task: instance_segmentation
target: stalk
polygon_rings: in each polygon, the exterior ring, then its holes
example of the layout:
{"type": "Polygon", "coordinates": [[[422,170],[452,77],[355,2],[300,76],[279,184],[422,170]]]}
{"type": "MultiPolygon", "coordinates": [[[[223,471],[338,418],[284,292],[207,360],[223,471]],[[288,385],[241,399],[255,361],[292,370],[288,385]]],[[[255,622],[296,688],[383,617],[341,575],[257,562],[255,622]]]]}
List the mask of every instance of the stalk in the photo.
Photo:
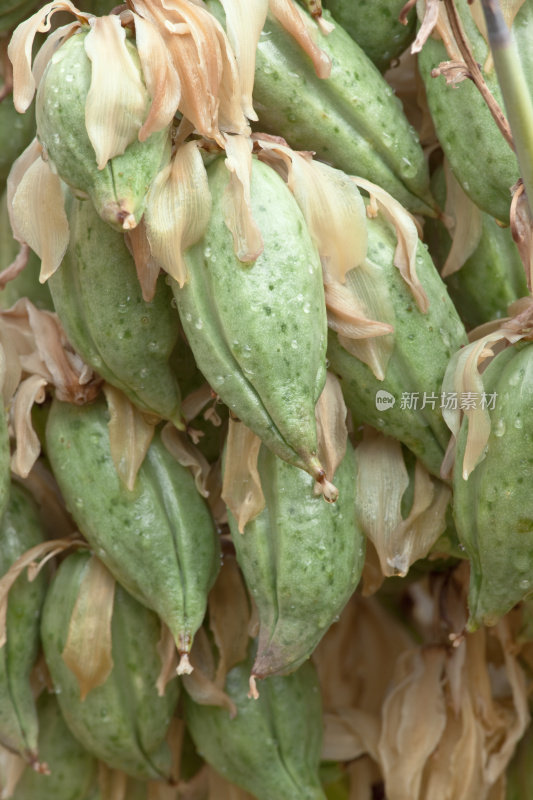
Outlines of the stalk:
{"type": "Polygon", "coordinates": [[[505,22],[498,0],[481,0],[486,22],[489,40],[497,76],[504,100],[508,120],[510,125],[522,179],[529,206],[530,218],[533,199],[533,104],[519,56],[510,32],[505,22]]]}

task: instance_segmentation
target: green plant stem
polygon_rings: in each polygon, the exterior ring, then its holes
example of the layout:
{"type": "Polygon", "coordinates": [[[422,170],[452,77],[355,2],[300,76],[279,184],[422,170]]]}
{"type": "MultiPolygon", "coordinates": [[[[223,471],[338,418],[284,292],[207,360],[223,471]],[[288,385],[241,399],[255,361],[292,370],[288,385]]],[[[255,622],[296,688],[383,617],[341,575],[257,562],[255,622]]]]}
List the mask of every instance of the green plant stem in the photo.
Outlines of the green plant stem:
{"type": "Polygon", "coordinates": [[[512,132],[515,149],[531,215],[533,199],[533,103],[518,53],[504,19],[499,5],[498,0],[482,0],[488,35],[496,72],[504,100],[507,116],[512,132]]]}

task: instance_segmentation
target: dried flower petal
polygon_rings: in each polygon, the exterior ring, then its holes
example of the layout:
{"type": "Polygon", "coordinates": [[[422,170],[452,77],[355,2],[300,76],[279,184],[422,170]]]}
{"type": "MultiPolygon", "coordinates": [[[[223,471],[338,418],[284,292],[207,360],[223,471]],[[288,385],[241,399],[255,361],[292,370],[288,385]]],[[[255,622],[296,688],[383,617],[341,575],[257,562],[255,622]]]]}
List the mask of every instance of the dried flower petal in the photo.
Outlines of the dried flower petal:
{"type": "Polygon", "coordinates": [[[115,580],[103,564],[93,555],[89,560],[79,587],[78,595],[70,619],[66,643],[62,653],[63,660],[76,677],[80,688],[80,700],[83,701],[92,689],[105,683],[113,667],[111,631],[115,589],[115,580]]]}
{"type": "Polygon", "coordinates": [[[13,66],[13,98],[16,110],[23,114],[32,102],[36,87],[36,82],[31,70],[32,51],[34,39],[37,33],[47,33],[51,27],[51,18],[56,11],[69,11],[81,22],[88,22],[92,15],[80,11],[68,0],[56,0],[47,4],[27,20],[19,25],[12,35],[8,49],[8,54],[13,66]]]}
{"type": "Polygon", "coordinates": [[[234,244],[234,251],[239,261],[250,262],[258,258],[263,250],[263,243],[261,233],[252,217],[250,185],[252,165],[251,143],[248,137],[234,135],[225,135],[226,165],[230,173],[230,180],[224,192],[223,199],[225,224],[232,233],[234,244]]]}
{"type": "Polygon", "coordinates": [[[98,169],[103,169],[110,158],[123,154],[127,146],[136,139],[146,116],[149,99],[147,91],[142,81],[139,68],[134,62],[126,44],[126,35],[118,17],[112,15],[91,19],[91,28],[84,41],[85,50],[91,62],[91,81],[85,105],[85,118],[87,133],[95,152],[98,169]],[[116,76],[112,81],[109,77],[110,73],[116,76]]]}
{"type": "Polygon", "coordinates": [[[187,279],[187,271],[183,256],[184,251],[202,237],[209,221],[211,210],[211,196],[209,191],[206,171],[196,141],[191,141],[179,148],[170,164],[161,170],[155,179],[149,192],[145,216],[146,227],[152,255],[169,274],[183,287],[187,279]]]}
{"type": "Polygon", "coordinates": [[[260,438],[249,429],[242,422],[230,418],[226,445],[224,475],[222,498],[236,519],[239,532],[243,535],[247,523],[258,515],[265,506],[265,500],[257,467],[257,461],[261,442],[260,438]]]}
{"type": "Polygon", "coordinates": [[[447,219],[453,221],[449,230],[452,237],[452,244],[441,273],[442,277],[446,277],[459,270],[476,249],[479,243],[482,233],[482,212],[463,191],[446,161],[445,173],[446,177],[446,201],[445,212],[447,219]]]}
{"type": "Polygon", "coordinates": [[[69,226],[64,207],[63,194],[60,179],[41,158],[37,158],[28,168],[19,183],[12,200],[12,213],[15,223],[16,236],[29,245],[41,259],[40,283],[44,283],[59,267],[69,243],[69,226]]]}
{"type": "Polygon", "coordinates": [[[319,48],[315,42],[312,34],[314,33],[303,14],[292,0],[269,0],[269,10],[279,22],[296,41],[301,48],[312,60],[318,78],[328,78],[331,71],[331,62],[329,56],[319,48]]]}
{"type": "Polygon", "coordinates": [[[144,415],[135,407],[121,391],[109,384],[104,384],[103,388],[107,403],[110,416],[108,425],[109,433],[111,456],[119,477],[128,490],[133,491],[138,471],[144,460],[154,434],[155,424],[148,421],[144,415]]]}

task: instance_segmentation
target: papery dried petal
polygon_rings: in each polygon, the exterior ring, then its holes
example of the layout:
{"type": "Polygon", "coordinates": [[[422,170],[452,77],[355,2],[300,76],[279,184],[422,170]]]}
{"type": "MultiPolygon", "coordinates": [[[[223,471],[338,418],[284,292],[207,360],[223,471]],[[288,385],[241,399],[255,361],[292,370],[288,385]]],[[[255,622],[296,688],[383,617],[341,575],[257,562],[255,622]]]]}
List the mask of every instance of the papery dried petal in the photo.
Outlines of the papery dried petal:
{"type": "Polygon", "coordinates": [[[323,760],[340,761],[350,761],[366,753],[376,760],[381,723],[378,715],[367,712],[360,709],[352,709],[346,708],[324,715],[324,737],[321,756],[323,760]]]}
{"type": "Polygon", "coordinates": [[[379,745],[379,759],[385,779],[386,792],[388,800],[412,800],[418,798],[425,764],[438,744],[445,728],[446,714],[442,682],[446,650],[442,647],[428,647],[406,652],[398,660],[394,684],[383,706],[382,715],[382,729],[379,745]]]}
{"type": "Polygon", "coordinates": [[[77,678],[80,689],[80,700],[84,700],[92,689],[105,683],[113,667],[111,631],[115,589],[115,580],[103,564],[93,555],[89,561],[80,584],[77,598],[70,619],[67,637],[62,656],[65,663],[77,678]]]}
{"type": "Polygon", "coordinates": [[[127,146],[136,139],[146,116],[148,101],[148,93],[141,79],[140,71],[127,48],[125,32],[117,16],[105,16],[91,20],[91,28],[84,41],[85,51],[92,64],[90,85],[85,108],[85,117],[87,133],[95,151],[98,169],[103,169],[110,158],[123,154],[127,146]],[[110,73],[116,77],[110,81],[110,73]]]}
{"type": "Polygon", "coordinates": [[[451,490],[444,484],[436,483],[418,460],[415,467],[414,492],[414,498],[412,507],[407,518],[401,522],[391,537],[391,554],[388,558],[388,563],[395,573],[403,576],[407,574],[410,565],[419,559],[427,556],[431,548],[441,534],[446,528],[446,512],[451,496],[451,490]]]}
{"type": "Polygon", "coordinates": [[[237,520],[239,533],[244,533],[245,525],[259,514],[266,504],[257,467],[257,461],[261,442],[260,438],[241,422],[230,418],[226,445],[224,475],[222,494],[222,498],[237,520]]]}
{"type": "Polygon", "coordinates": [[[161,435],[162,441],[166,448],[181,465],[190,469],[194,477],[196,488],[203,497],[209,497],[209,492],[207,486],[207,482],[210,471],[210,465],[202,454],[187,437],[185,433],[178,431],[172,423],[167,423],[164,427],[161,435]]]}
{"type": "MultiPolygon", "coordinates": [[[[48,540],[31,548],[24,553],[14,562],[6,573],[0,579],[0,648],[4,646],[6,639],[6,620],[8,596],[10,590],[14,583],[24,570],[30,569],[39,559],[41,564],[58,554],[70,548],[87,547],[87,542],[75,536],[62,539],[48,540]]],[[[38,572],[34,571],[34,578],[38,572]]]]}
{"type": "Polygon", "coordinates": [[[160,266],[152,256],[147,236],[144,216],[136,226],[125,234],[125,241],[134,259],[137,275],[142,292],[143,298],[146,302],[151,302],[154,298],[156,290],[157,280],[160,273],[160,266]]]}
{"type": "Polygon", "coordinates": [[[36,82],[32,73],[31,66],[32,50],[34,39],[37,33],[44,33],[49,31],[51,26],[51,18],[56,11],[68,11],[75,15],[80,22],[88,22],[92,15],[81,12],[68,0],[57,0],[47,4],[27,20],[19,25],[12,35],[8,49],[8,54],[13,66],[13,97],[16,110],[21,113],[25,112],[31,103],[36,89],[36,82]]]}
{"type": "Polygon", "coordinates": [[[394,264],[399,270],[402,277],[409,287],[418,307],[422,313],[427,312],[429,301],[416,273],[416,254],[418,243],[418,231],[413,217],[398,201],[378,186],[364,179],[352,177],[356,184],[367,191],[377,199],[380,209],[384,215],[394,226],[398,241],[394,258],[394,264]]]}
{"type": "Polygon", "coordinates": [[[146,228],[152,254],[166,271],[183,287],[187,279],[187,271],[183,256],[184,251],[202,237],[209,221],[211,210],[211,196],[209,191],[206,172],[197,142],[191,141],[178,149],[172,162],[157,175],[149,193],[145,215],[146,228]]]}
{"type": "Polygon", "coordinates": [[[394,546],[391,541],[395,531],[402,522],[401,509],[401,500],[409,482],[400,443],[396,440],[365,428],[364,438],[357,448],[357,477],[356,506],[359,523],[363,531],[372,541],[378,553],[382,571],[385,576],[397,574],[390,561],[394,561],[394,546]]]}
{"type": "Polygon", "coordinates": [[[14,238],[20,242],[24,242],[24,237],[17,223],[17,216],[13,210],[13,199],[22,180],[29,167],[36,161],[41,158],[42,148],[36,137],[32,141],[13,163],[8,176],[7,183],[7,206],[10,224],[14,238]]]}
{"type": "Polygon", "coordinates": [[[34,402],[41,403],[45,400],[45,387],[48,381],[37,375],[32,375],[21,382],[14,397],[11,413],[16,442],[16,446],[11,458],[11,469],[17,475],[24,478],[28,475],[40,454],[41,448],[39,439],[33,428],[31,414],[34,402]]]}
{"type": "Polygon", "coordinates": [[[318,47],[314,40],[305,18],[299,10],[297,5],[290,0],[269,0],[269,9],[272,14],[295,40],[302,49],[312,60],[318,78],[328,78],[331,71],[331,62],[328,55],[318,47]]]}
{"type": "Polygon", "coordinates": [[[16,786],[27,766],[27,762],[19,755],[11,752],[0,746],[0,787],[2,787],[2,798],[11,798],[15,792],[16,786]]]}
{"type": "Polygon", "coordinates": [[[175,677],[178,665],[178,655],[174,638],[168,626],[162,622],[161,625],[161,637],[156,648],[161,659],[162,667],[156,683],[157,692],[159,696],[164,696],[166,684],[175,677]]]}
{"type": "Polygon", "coordinates": [[[155,26],[138,15],[134,15],[136,44],[146,85],[152,101],[148,115],[138,134],[139,141],[144,141],[154,132],[164,129],[172,120],[178,108],[181,96],[181,86],[179,77],[172,64],[171,58],[163,37],[155,26]]]}
{"type": "Polygon", "coordinates": [[[194,667],[193,672],[182,676],[182,682],[187,692],[196,703],[207,705],[216,705],[227,709],[233,718],[237,712],[235,704],[227,694],[214,683],[215,673],[215,667],[210,643],[203,628],[200,628],[195,637],[191,653],[191,661],[194,667]]]}
{"type": "Polygon", "coordinates": [[[250,120],[257,120],[257,116],[253,108],[252,92],[254,83],[256,50],[260,35],[265,23],[268,7],[268,0],[248,0],[247,4],[236,0],[220,0],[225,12],[227,35],[237,60],[241,92],[241,102],[244,113],[250,120]]]}
{"type": "Polygon", "coordinates": [[[121,391],[109,384],[104,384],[103,388],[107,403],[110,417],[108,425],[111,456],[121,482],[132,492],[134,488],[138,471],[143,462],[153,437],[155,425],[147,421],[146,417],[135,407],[121,391]]]}
{"type": "Polygon", "coordinates": [[[446,200],[445,213],[448,219],[454,220],[450,231],[452,238],[452,244],[441,273],[442,277],[448,276],[459,270],[476,249],[479,243],[482,233],[482,212],[463,191],[446,162],[446,200]]]}
{"type": "Polygon", "coordinates": [[[48,164],[40,158],[34,161],[26,171],[17,188],[12,201],[12,214],[15,221],[15,233],[34,250],[41,259],[40,283],[44,283],[58,268],[66,251],[69,241],[69,226],[64,208],[63,193],[59,177],[52,172],[48,164]]]}
{"type": "Polygon", "coordinates": [[[256,143],[263,149],[260,157],[282,174],[301,209],[312,237],[320,254],[324,270],[330,280],[344,283],[348,271],[364,263],[367,251],[367,222],[364,202],[352,179],[341,171],[314,160],[307,154],[294,151],[286,145],[267,139],[259,138],[256,143]],[[283,172],[277,162],[281,162],[283,172]]]}
{"type": "Polygon", "coordinates": [[[338,467],[345,455],[348,432],[346,423],[347,411],[339,381],[332,373],[327,372],[325,385],[315,408],[315,416],[317,424],[318,453],[320,461],[324,467],[328,480],[332,480],[338,467]]]}
{"type": "Polygon", "coordinates": [[[224,687],[227,673],[236,665],[246,658],[249,643],[248,630],[250,619],[250,609],[247,593],[235,557],[226,557],[220,571],[215,584],[209,596],[208,606],[209,610],[209,626],[219,653],[219,661],[214,682],[219,687],[224,687]]]}
{"type": "Polygon", "coordinates": [[[226,165],[230,173],[230,180],[224,192],[223,198],[225,223],[232,234],[234,242],[234,251],[238,259],[245,262],[255,261],[263,250],[263,242],[261,234],[252,216],[250,187],[252,163],[251,143],[248,137],[234,135],[225,135],[226,165]]]}
{"type": "Polygon", "coordinates": [[[436,25],[439,13],[440,0],[425,0],[425,10],[417,36],[411,47],[411,54],[419,53],[436,25]]]}

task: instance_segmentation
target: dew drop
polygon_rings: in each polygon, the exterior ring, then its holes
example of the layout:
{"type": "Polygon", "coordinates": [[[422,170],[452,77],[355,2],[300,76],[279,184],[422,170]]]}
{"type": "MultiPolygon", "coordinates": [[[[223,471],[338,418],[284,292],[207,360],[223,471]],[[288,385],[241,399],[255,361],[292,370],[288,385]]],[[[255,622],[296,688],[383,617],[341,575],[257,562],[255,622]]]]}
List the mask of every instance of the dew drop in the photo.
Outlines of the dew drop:
{"type": "Polygon", "coordinates": [[[199,318],[198,318],[195,323],[195,327],[199,330],[201,330],[203,327],[203,321],[199,318]]]}
{"type": "Polygon", "coordinates": [[[501,437],[505,434],[506,428],[505,422],[503,419],[499,419],[496,423],[496,424],[494,428],[494,435],[497,437],[501,437]]]}

